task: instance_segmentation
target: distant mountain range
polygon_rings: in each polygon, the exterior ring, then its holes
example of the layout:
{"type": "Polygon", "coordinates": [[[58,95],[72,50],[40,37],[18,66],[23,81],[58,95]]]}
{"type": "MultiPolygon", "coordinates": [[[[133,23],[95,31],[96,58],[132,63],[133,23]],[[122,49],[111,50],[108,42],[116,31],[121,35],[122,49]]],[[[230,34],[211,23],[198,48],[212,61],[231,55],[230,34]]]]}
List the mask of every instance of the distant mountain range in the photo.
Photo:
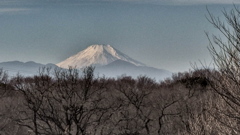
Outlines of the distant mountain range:
{"type": "Polygon", "coordinates": [[[32,61],[26,62],[14,61],[10,61],[8,62],[4,62],[0,63],[0,68],[1,68],[7,72],[10,76],[14,76],[18,74],[19,73],[20,75],[27,76],[32,76],[38,74],[40,68],[45,67],[49,67],[54,68],[58,67],[54,64],[52,64],[50,63],[45,65],[43,64],[37,63],[32,61]]]}
{"type": "Polygon", "coordinates": [[[154,68],[153,67],[141,66],[137,66],[133,64],[126,61],[121,60],[117,60],[107,65],[99,67],[96,67],[95,72],[96,74],[97,72],[100,76],[104,75],[107,77],[118,77],[122,75],[124,75],[131,76],[135,78],[139,76],[147,76],[151,78],[155,78],[157,80],[163,80],[163,79],[171,76],[172,74],[172,73],[166,70],[154,68]]]}
{"type": "Polygon", "coordinates": [[[166,70],[149,67],[144,64],[133,59],[116,49],[109,45],[93,45],[80,52],[57,64],[46,64],[46,65],[38,63],[32,61],[28,62],[13,61],[0,63],[0,68],[2,68],[8,72],[10,76],[14,76],[18,73],[24,76],[29,76],[36,75],[41,67],[51,67],[52,69],[57,68],[61,68],[66,69],[70,67],[75,67],[73,68],[81,69],[88,66],[95,66],[95,75],[100,77],[104,75],[106,77],[118,77],[124,75],[131,76],[135,78],[138,76],[143,76],[145,75],[151,78],[155,78],[157,80],[161,80],[165,78],[169,77],[173,74],[166,70]]]}

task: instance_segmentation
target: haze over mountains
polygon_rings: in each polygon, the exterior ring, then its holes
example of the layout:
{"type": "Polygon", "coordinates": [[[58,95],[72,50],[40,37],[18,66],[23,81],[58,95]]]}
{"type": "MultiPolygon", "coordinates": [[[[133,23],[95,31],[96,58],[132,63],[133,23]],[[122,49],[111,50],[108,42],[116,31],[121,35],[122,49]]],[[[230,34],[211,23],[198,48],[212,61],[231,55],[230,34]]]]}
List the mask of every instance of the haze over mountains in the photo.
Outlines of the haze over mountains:
{"type": "Polygon", "coordinates": [[[14,76],[18,74],[19,73],[20,75],[27,76],[31,76],[35,75],[39,73],[39,69],[43,67],[56,68],[58,67],[54,64],[52,64],[50,63],[45,65],[43,64],[37,63],[32,61],[26,62],[14,61],[10,61],[8,62],[4,62],[0,63],[0,68],[1,68],[5,71],[11,76],[14,76]]]}
{"type": "Polygon", "coordinates": [[[149,67],[142,63],[138,61],[131,58],[125,54],[114,48],[110,45],[92,45],[80,52],[55,65],[53,64],[46,64],[46,65],[38,63],[32,62],[33,61],[24,63],[17,61],[6,62],[0,63],[0,67],[7,71],[12,77],[18,73],[22,75],[27,76],[36,75],[41,67],[50,67],[55,68],[59,67],[65,69],[71,67],[79,69],[82,69],[88,66],[95,66],[95,76],[118,77],[124,75],[131,76],[135,78],[138,76],[142,76],[145,75],[149,77],[154,78],[157,80],[161,80],[165,78],[170,77],[172,73],[166,70],[149,67]]]}

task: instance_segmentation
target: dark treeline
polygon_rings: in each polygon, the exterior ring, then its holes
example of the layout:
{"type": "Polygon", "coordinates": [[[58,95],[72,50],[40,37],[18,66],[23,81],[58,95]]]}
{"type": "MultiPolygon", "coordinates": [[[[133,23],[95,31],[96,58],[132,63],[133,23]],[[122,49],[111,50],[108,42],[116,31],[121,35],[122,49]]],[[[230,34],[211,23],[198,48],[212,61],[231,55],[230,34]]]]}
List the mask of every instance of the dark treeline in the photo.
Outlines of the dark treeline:
{"type": "Polygon", "coordinates": [[[238,119],[230,116],[235,116],[237,108],[229,105],[222,96],[215,92],[214,88],[219,82],[213,82],[215,77],[220,76],[219,72],[205,69],[176,74],[171,78],[161,82],[157,82],[145,76],[134,79],[128,76],[122,76],[117,79],[101,77],[103,78],[94,77],[94,68],[89,67],[80,72],[74,69],[62,70],[58,69],[52,70],[44,68],[35,77],[23,77],[19,75],[10,79],[2,69],[0,73],[0,90],[1,94],[0,99],[0,134],[3,135],[96,135],[171,135],[204,134],[208,135],[229,134],[239,134],[238,123],[238,119]]]}

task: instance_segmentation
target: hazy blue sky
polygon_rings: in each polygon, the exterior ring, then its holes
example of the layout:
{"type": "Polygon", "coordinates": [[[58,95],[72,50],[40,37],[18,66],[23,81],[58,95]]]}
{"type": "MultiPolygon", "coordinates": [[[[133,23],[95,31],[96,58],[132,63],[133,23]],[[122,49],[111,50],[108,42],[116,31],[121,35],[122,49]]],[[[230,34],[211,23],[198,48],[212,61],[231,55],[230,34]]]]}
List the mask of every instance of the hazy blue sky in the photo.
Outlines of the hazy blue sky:
{"type": "Polygon", "coordinates": [[[207,63],[211,62],[211,58],[207,49],[208,41],[204,32],[216,33],[216,31],[206,19],[205,16],[207,13],[206,4],[212,13],[218,16],[222,15],[221,12],[224,8],[229,9],[233,8],[232,3],[239,4],[238,0],[157,0],[0,0],[0,62],[16,60],[23,61],[33,61],[45,64],[48,63],[57,63],[80,51],[93,44],[109,44],[133,58],[144,63],[149,66],[166,69],[174,72],[181,71],[187,71],[190,67],[190,62],[206,61],[207,63]]]}

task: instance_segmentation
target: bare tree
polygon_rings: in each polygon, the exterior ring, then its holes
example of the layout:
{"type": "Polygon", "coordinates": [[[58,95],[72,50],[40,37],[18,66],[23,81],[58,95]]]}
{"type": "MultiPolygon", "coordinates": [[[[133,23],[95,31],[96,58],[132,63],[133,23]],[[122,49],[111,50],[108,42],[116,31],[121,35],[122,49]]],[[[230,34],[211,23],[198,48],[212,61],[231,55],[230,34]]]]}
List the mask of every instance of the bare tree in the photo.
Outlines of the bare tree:
{"type": "Polygon", "coordinates": [[[50,74],[50,69],[44,69],[40,72],[38,76],[24,78],[19,76],[14,79],[14,85],[16,89],[22,93],[23,99],[23,106],[20,111],[20,115],[18,116],[16,120],[19,124],[19,125],[27,127],[32,133],[36,135],[45,134],[56,134],[77,135],[98,134],[98,130],[101,123],[105,122],[109,116],[108,109],[107,99],[104,95],[105,91],[104,83],[106,82],[99,79],[95,79],[93,75],[94,67],[89,67],[84,70],[82,76],[77,69],[69,68],[68,70],[56,69],[55,68],[53,78],[50,74]]]}
{"type": "Polygon", "coordinates": [[[18,99],[17,94],[14,90],[10,83],[10,80],[7,73],[2,69],[0,69],[0,134],[10,134],[15,135],[19,127],[17,125],[11,118],[13,113],[15,112],[17,107],[18,107],[17,102],[19,98],[18,99]]]}
{"type": "Polygon", "coordinates": [[[33,78],[29,77],[25,78],[19,75],[12,80],[13,84],[16,89],[17,90],[21,92],[23,100],[22,101],[22,105],[24,105],[20,108],[19,113],[20,113],[15,120],[17,121],[20,126],[24,126],[30,129],[29,130],[29,131],[37,135],[39,134],[43,134],[42,127],[43,129],[43,123],[39,121],[39,114],[44,105],[44,101],[46,101],[46,93],[51,90],[49,89],[52,85],[51,77],[49,75],[49,70],[51,69],[46,69],[46,74],[45,72],[45,68],[42,69],[44,70],[40,72],[39,76],[34,76],[33,78]]]}
{"type": "Polygon", "coordinates": [[[225,10],[222,12],[225,20],[221,20],[220,17],[216,17],[209,12],[207,19],[222,35],[213,35],[212,38],[207,34],[209,41],[210,45],[209,46],[209,50],[213,58],[215,64],[219,73],[212,74],[211,79],[210,77],[212,83],[210,83],[213,89],[219,96],[219,100],[217,105],[214,113],[212,112],[213,116],[217,119],[220,124],[226,128],[226,130],[230,130],[229,134],[240,134],[239,121],[240,123],[240,63],[240,11],[234,4],[234,8],[228,12],[225,10]]]}
{"type": "Polygon", "coordinates": [[[10,90],[9,86],[10,88],[9,82],[9,78],[7,72],[2,69],[0,69],[0,98],[6,96],[6,93],[7,95],[10,91],[9,88],[10,90]]]}
{"type": "Polygon", "coordinates": [[[121,130],[120,129],[120,133],[127,134],[151,134],[152,132],[151,127],[152,129],[151,122],[153,121],[152,114],[153,112],[151,100],[148,99],[152,98],[150,96],[154,88],[156,88],[156,83],[151,79],[147,77],[143,76],[144,77],[140,77],[136,80],[129,77],[123,77],[118,79],[116,84],[114,88],[116,89],[116,93],[119,93],[116,98],[118,98],[122,106],[120,106],[119,111],[120,116],[116,122],[118,126],[121,130]]]}

